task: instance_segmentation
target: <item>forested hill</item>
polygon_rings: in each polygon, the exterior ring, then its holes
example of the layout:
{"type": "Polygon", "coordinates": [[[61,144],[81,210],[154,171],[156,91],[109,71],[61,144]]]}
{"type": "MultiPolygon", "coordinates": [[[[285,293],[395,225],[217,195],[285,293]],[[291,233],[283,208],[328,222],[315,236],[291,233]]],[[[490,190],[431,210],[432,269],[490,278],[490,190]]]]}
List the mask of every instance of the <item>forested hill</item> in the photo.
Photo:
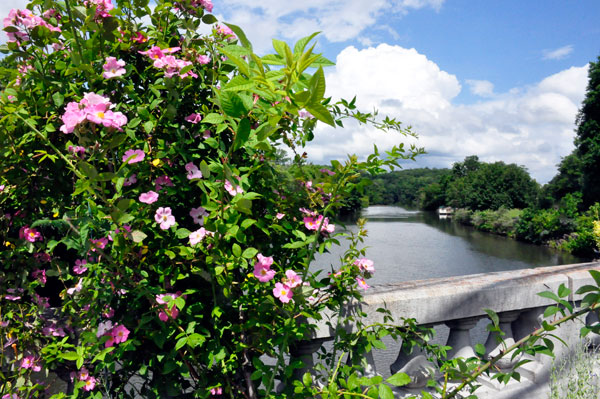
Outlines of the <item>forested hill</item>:
{"type": "Polygon", "coordinates": [[[540,189],[539,184],[532,179],[524,168],[515,164],[506,164],[502,162],[488,163],[480,162],[477,156],[469,156],[462,162],[455,163],[451,169],[415,169],[396,171],[375,178],[369,189],[369,203],[373,205],[378,204],[390,205],[395,204],[427,210],[433,210],[441,206],[451,206],[457,208],[465,208],[476,210],[507,208],[524,208],[535,205],[540,189]]]}
{"type": "Polygon", "coordinates": [[[451,174],[451,169],[441,169],[420,168],[395,171],[380,175],[376,177],[372,178],[372,183],[367,190],[370,205],[400,205],[413,208],[420,207],[419,198],[423,189],[430,186],[435,189],[443,179],[447,179],[451,174]]]}

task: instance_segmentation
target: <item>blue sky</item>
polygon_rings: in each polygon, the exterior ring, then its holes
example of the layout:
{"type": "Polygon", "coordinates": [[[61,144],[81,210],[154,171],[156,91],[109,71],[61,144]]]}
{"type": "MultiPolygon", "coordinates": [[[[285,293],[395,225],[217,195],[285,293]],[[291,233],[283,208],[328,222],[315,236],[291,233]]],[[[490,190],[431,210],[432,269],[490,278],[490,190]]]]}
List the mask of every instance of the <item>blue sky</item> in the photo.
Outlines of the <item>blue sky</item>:
{"type": "MultiPolygon", "coordinates": [[[[335,98],[358,96],[358,105],[366,111],[377,107],[382,113],[401,119],[420,135],[417,145],[425,147],[428,153],[406,167],[447,167],[473,153],[486,162],[502,161],[525,166],[538,182],[545,183],[555,175],[557,162],[572,151],[576,115],[584,96],[587,83],[587,64],[600,56],[600,0],[314,0],[293,1],[276,0],[213,0],[215,15],[221,20],[237,24],[244,29],[260,55],[270,51],[272,37],[293,43],[299,38],[320,30],[317,49],[337,64],[325,71],[328,81],[327,94],[335,98]]],[[[383,149],[406,139],[402,137],[382,134],[370,128],[349,124],[345,130],[321,126],[308,149],[309,157],[315,163],[325,163],[332,159],[342,159],[350,152],[365,158],[374,143],[383,149]]],[[[26,0],[3,0],[0,4],[0,15],[5,16],[11,8],[24,8],[26,0]]]]}
{"type": "MultiPolygon", "coordinates": [[[[474,153],[486,162],[502,161],[524,165],[539,182],[545,183],[556,174],[556,164],[572,150],[576,115],[584,96],[587,83],[587,64],[600,56],[600,2],[596,0],[498,1],[478,0],[306,0],[302,2],[230,0],[214,0],[214,14],[243,27],[259,53],[270,51],[270,38],[275,37],[291,42],[314,31],[320,31],[318,50],[338,64],[326,72],[329,81],[328,94],[334,97],[359,95],[359,104],[368,110],[373,106],[404,121],[420,134],[419,144],[430,153],[409,166],[448,167],[474,153]]],[[[398,141],[402,138],[385,136],[363,127],[350,126],[344,131],[321,128],[309,149],[313,162],[325,162],[334,158],[341,159],[348,151],[365,157],[373,142],[384,148],[398,141]]]]}

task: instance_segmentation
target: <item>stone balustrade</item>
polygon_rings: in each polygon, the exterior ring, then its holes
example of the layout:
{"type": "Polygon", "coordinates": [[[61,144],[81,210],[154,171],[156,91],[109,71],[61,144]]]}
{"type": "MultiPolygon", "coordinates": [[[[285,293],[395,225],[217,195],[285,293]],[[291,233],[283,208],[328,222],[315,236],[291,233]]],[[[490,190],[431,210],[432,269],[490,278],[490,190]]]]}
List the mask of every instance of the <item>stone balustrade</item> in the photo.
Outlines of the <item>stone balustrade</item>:
{"type": "MultiPolygon", "coordinates": [[[[493,331],[483,342],[489,358],[498,353],[505,345],[509,346],[541,326],[544,309],[554,302],[537,294],[544,291],[556,292],[562,283],[572,291],[567,300],[577,306],[582,297],[574,294],[580,286],[596,284],[588,272],[591,268],[600,271],[600,262],[548,267],[395,283],[372,287],[365,296],[361,308],[367,315],[365,325],[383,321],[383,315],[375,310],[385,305],[396,321],[405,318],[415,318],[421,325],[435,326],[436,330],[445,326],[449,329],[446,344],[451,347],[448,357],[470,357],[475,355],[472,331],[480,320],[488,317],[484,309],[490,309],[498,314],[500,327],[504,333],[501,344],[493,331]]],[[[481,379],[482,388],[477,391],[479,398],[547,398],[548,377],[552,366],[552,359],[546,355],[526,356],[532,361],[518,368],[522,378],[522,383],[512,382],[506,387],[487,377],[481,379]]],[[[371,364],[371,371],[388,376],[387,366],[391,373],[405,372],[413,378],[411,384],[396,391],[398,397],[420,393],[432,371],[424,354],[417,350],[409,354],[401,350],[402,343],[398,343],[399,354],[396,360],[381,367],[381,362],[377,362],[378,352],[374,352],[375,364],[371,364]]],[[[308,366],[313,365],[310,353],[318,350],[323,342],[333,338],[334,332],[321,320],[313,340],[306,342],[305,348],[295,348],[308,366]]],[[[571,345],[579,340],[579,330],[583,323],[595,323],[599,320],[597,314],[591,314],[582,320],[565,324],[555,333],[571,345]]],[[[513,359],[507,357],[495,365],[501,369],[511,369],[521,358],[513,359]]],[[[569,350],[557,342],[555,352],[559,357],[569,350]]]]}

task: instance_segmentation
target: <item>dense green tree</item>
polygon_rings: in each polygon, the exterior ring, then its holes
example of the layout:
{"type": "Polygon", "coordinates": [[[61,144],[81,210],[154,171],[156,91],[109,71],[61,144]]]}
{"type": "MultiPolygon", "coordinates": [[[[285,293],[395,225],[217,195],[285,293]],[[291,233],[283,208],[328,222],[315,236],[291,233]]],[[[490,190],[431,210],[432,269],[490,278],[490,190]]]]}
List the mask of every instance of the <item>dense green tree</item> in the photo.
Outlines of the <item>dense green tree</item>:
{"type": "Polygon", "coordinates": [[[524,208],[533,204],[536,200],[539,190],[539,185],[529,175],[525,168],[514,164],[507,164],[503,162],[487,163],[479,162],[477,156],[469,156],[461,163],[455,163],[453,167],[453,180],[449,183],[446,192],[446,199],[449,205],[458,208],[466,208],[474,210],[482,210],[489,209],[496,210],[502,207],[509,208],[524,208]]]}
{"type": "Polygon", "coordinates": [[[386,205],[397,204],[409,207],[421,207],[420,203],[422,195],[420,191],[433,184],[439,184],[440,180],[450,175],[450,171],[447,169],[418,168],[395,171],[377,177],[373,180],[373,184],[368,188],[369,204],[375,204],[386,205]]]}
{"type": "Polygon", "coordinates": [[[542,192],[540,196],[540,207],[544,208],[548,208],[558,203],[565,195],[570,194],[580,193],[582,189],[583,183],[582,165],[581,158],[574,152],[562,158],[561,162],[557,165],[558,169],[558,173],[542,188],[542,192]]]}
{"type": "Polygon", "coordinates": [[[577,118],[577,134],[575,140],[576,149],[575,154],[580,158],[582,166],[583,184],[582,190],[583,196],[583,202],[586,207],[600,200],[600,56],[596,62],[590,62],[588,74],[588,84],[585,98],[577,118]]]}

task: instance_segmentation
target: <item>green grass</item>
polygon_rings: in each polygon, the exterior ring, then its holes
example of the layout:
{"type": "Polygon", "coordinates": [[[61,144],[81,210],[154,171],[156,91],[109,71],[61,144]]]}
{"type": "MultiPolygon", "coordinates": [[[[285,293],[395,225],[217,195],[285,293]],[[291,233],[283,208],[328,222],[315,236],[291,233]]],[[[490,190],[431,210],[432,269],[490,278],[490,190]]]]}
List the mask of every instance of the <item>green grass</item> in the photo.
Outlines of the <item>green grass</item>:
{"type": "Polygon", "coordinates": [[[559,360],[554,363],[550,377],[550,390],[549,399],[598,399],[600,396],[600,363],[600,352],[598,347],[591,347],[583,342],[574,347],[570,355],[559,360]]]}

